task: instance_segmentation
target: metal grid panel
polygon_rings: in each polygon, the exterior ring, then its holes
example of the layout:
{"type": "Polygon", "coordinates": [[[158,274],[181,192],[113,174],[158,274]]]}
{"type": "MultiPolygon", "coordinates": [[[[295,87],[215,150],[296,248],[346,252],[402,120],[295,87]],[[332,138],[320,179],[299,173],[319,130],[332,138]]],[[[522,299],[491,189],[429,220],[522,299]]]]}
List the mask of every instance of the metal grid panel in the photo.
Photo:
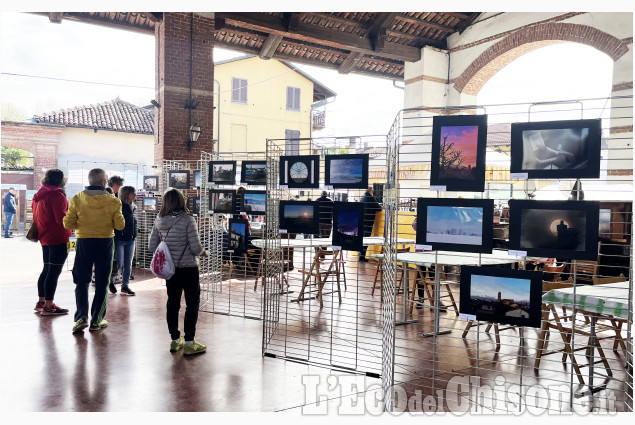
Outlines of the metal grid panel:
{"type": "MultiPolygon", "coordinates": [[[[272,252],[267,254],[267,260],[277,264],[282,257],[282,275],[276,267],[266,276],[265,309],[264,354],[378,378],[382,366],[381,291],[381,281],[377,271],[378,261],[360,262],[356,252],[344,251],[342,257],[334,259],[329,237],[326,243],[327,253],[318,252],[319,240],[308,235],[283,233],[281,239],[277,225],[279,203],[275,201],[273,214],[268,214],[267,226],[276,226],[271,232],[267,231],[267,245],[272,252]],[[301,244],[293,248],[284,247],[288,244],[301,244]],[[333,264],[332,273],[325,273],[333,264]],[[339,264],[340,274],[334,271],[339,264]],[[318,277],[315,266],[321,271],[318,277]]],[[[360,189],[324,189],[324,160],[320,160],[320,189],[289,189],[279,187],[278,159],[291,146],[298,149],[300,155],[322,155],[334,153],[370,153],[370,168],[385,169],[386,136],[360,136],[340,138],[320,138],[293,140],[269,140],[267,154],[270,165],[267,189],[271,196],[289,199],[298,195],[301,200],[317,200],[323,189],[330,193],[331,200],[346,199],[350,202],[358,201],[365,191],[360,189]]],[[[369,225],[374,224],[372,235],[383,235],[383,221],[366,217],[369,225]]],[[[381,250],[381,246],[369,246],[366,258],[381,250]]],[[[370,183],[385,183],[385,177],[379,179],[369,178],[370,183]]]]}
{"type": "MultiPolygon", "coordinates": [[[[538,365],[539,341],[548,338],[547,350],[562,350],[567,344],[557,329],[553,329],[546,335],[538,329],[503,325],[495,327],[485,322],[476,322],[468,329],[468,321],[458,317],[447,295],[450,289],[459,307],[459,279],[461,268],[452,264],[441,264],[436,259],[421,269],[429,284],[413,291],[405,298],[403,292],[397,294],[394,357],[394,399],[387,397],[387,408],[394,411],[513,412],[584,412],[591,407],[596,411],[632,411],[632,395],[632,133],[609,130],[616,127],[632,126],[632,97],[538,104],[497,105],[477,108],[445,108],[403,110],[390,133],[399,135],[399,169],[397,183],[399,190],[399,210],[396,220],[398,237],[414,238],[415,232],[411,224],[416,214],[416,197],[438,198],[489,198],[502,208],[510,198],[567,199],[576,180],[512,180],[509,174],[509,123],[603,117],[601,178],[581,180],[585,200],[599,200],[604,211],[603,238],[597,264],[558,259],[567,267],[558,280],[572,279],[575,284],[572,296],[593,285],[592,278],[617,277],[620,273],[628,283],[622,299],[629,312],[623,320],[611,319],[620,326],[622,339],[614,349],[615,331],[596,332],[611,373],[600,363],[587,366],[591,357],[585,356],[590,337],[577,332],[589,327],[590,315],[578,307],[568,308],[565,314],[572,318],[563,324],[575,330],[568,342],[575,353],[563,359],[562,353],[544,355],[538,365]],[[440,110],[445,114],[488,113],[488,148],[485,193],[432,191],[429,184],[432,140],[432,117],[440,110]],[[573,359],[580,368],[580,376],[576,372],[573,359]]],[[[508,227],[503,222],[495,224],[494,247],[506,251],[508,227]]],[[[529,269],[543,266],[525,257],[512,258],[514,266],[529,269]]],[[[397,263],[413,283],[419,274],[414,265],[397,263]]],[[[595,285],[596,291],[609,295],[616,284],[595,285]]],[[[553,323],[555,313],[564,316],[559,305],[541,324],[553,323]]],[[[484,256],[477,254],[472,262],[476,265],[488,264],[484,256]]],[[[597,362],[600,354],[595,350],[592,358],[597,362]]],[[[393,282],[384,282],[384,288],[393,286],[393,282]]],[[[455,253],[455,257],[465,257],[466,253],[455,253]]],[[[544,277],[552,280],[557,276],[550,274],[544,277]]],[[[383,379],[391,379],[385,372],[383,379]]]]}
{"type": "MultiPolygon", "coordinates": [[[[261,251],[252,246],[253,239],[262,238],[264,217],[254,215],[249,217],[251,229],[247,239],[248,249],[246,253],[237,253],[228,248],[228,220],[232,218],[238,218],[239,214],[229,214],[209,213],[210,198],[209,193],[211,189],[219,189],[236,191],[237,185],[219,185],[208,181],[210,161],[237,161],[236,180],[239,181],[243,160],[265,160],[265,152],[222,152],[202,155],[202,162],[201,167],[202,173],[201,214],[208,220],[207,239],[214,247],[214,254],[210,259],[210,266],[213,271],[215,293],[203,310],[208,312],[243,317],[258,320],[262,319],[262,286],[258,284],[262,260],[261,251]]],[[[265,186],[244,185],[247,190],[264,190],[265,186]]],[[[241,205],[242,199],[237,199],[237,203],[241,205]]]]}

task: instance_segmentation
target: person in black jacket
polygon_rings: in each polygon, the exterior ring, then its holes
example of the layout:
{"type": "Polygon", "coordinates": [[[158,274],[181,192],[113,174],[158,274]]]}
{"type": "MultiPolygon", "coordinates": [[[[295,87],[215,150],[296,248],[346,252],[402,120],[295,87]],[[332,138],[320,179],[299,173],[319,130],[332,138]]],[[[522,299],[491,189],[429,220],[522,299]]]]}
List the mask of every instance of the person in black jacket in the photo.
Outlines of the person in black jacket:
{"type": "Polygon", "coordinates": [[[137,221],[135,214],[136,205],[134,203],[136,196],[135,188],[131,186],[122,186],[119,190],[119,196],[122,206],[122,211],[125,221],[125,226],[123,230],[115,230],[115,254],[117,262],[122,267],[122,282],[121,293],[124,295],[134,296],[136,294],[129,287],[129,283],[132,263],[135,247],[135,240],[138,232],[137,221]]]}
{"type": "Polygon", "coordinates": [[[330,236],[332,228],[332,221],[333,209],[334,203],[332,199],[328,197],[326,191],[322,191],[321,197],[317,199],[318,206],[319,228],[319,236],[322,238],[327,238],[330,236]]]}
{"type": "MultiPolygon", "coordinates": [[[[365,204],[364,219],[364,237],[368,237],[371,236],[372,230],[374,224],[375,218],[376,213],[382,209],[380,204],[377,201],[373,194],[374,190],[370,185],[365,193],[359,201],[365,204]]],[[[367,246],[363,246],[360,252],[359,257],[359,261],[367,262],[366,256],[367,246]]]]}

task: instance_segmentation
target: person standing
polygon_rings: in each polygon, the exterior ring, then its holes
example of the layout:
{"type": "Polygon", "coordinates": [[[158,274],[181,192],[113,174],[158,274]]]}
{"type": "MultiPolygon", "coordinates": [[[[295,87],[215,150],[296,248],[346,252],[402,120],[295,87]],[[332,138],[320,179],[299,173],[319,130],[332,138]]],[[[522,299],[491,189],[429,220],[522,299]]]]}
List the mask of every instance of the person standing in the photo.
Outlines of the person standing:
{"type": "MultiPolygon", "coordinates": [[[[135,248],[135,240],[138,232],[137,221],[135,214],[136,205],[134,203],[136,196],[135,188],[131,186],[122,186],[119,190],[119,197],[122,207],[122,214],[125,220],[125,226],[123,230],[115,230],[115,256],[117,264],[122,268],[122,282],[121,293],[124,295],[134,296],[136,294],[129,287],[129,283],[131,272],[132,260],[135,248]]],[[[110,286],[114,285],[111,281],[110,286]]]]}
{"type": "Polygon", "coordinates": [[[334,203],[332,199],[328,197],[326,191],[322,191],[321,197],[317,199],[318,206],[319,228],[319,236],[322,238],[327,238],[330,236],[332,228],[332,221],[333,209],[334,203]]]}
{"type": "MultiPolygon", "coordinates": [[[[374,196],[374,189],[370,185],[367,190],[360,200],[360,202],[364,203],[364,232],[363,236],[368,237],[371,235],[376,213],[381,210],[381,207],[374,196]]],[[[363,246],[359,254],[359,261],[368,262],[366,256],[367,246],[363,246]]]]}
{"type": "Polygon", "coordinates": [[[12,187],[10,187],[7,194],[5,195],[4,202],[5,225],[4,232],[4,238],[11,238],[13,237],[10,231],[10,227],[13,219],[16,213],[15,189],[12,187]]]}
{"type": "Polygon", "coordinates": [[[200,301],[200,292],[198,262],[197,256],[208,257],[200,242],[195,218],[189,214],[184,195],[179,189],[170,188],[163,194],[162,205],[152,230],[148,245],[149,251],[154,252],[162,240],[166,243],[175,266],[175,274],[166,281],[166,286],[168,298],[166,306],[166,317],[168,328],[171,337],[170,352],[176,352],[183,347],[184,355],[191,355],[205,352],[208,346],[198,343],[195,339],[196,326],[200,301]],[[182,294],[185,296],[186,307],[184,319],[184,339],[180,332],[178,325],[182,294]]]}
{"type": "Polygon", "coordinates": [[[91,281],[93,264],[95,271],[95,292],[90,310],[91,316],[89,331],[96,331],[107,327],[108,323],[104,318],[106,313],[108,284],[111,273],[114,250],[114,230],[124,230],[125,222],[122,212],[121,202],[106,191],[107,175],[103,169],[96,168],[91,170],[88,175],[89,186],[71,198],[68,211],[63,220],[63,224],[66,229],[76,230],[77,242],[75,261],[72,272],[75,288],[76,305],[77,309],[74,316],[75,324],[73,328],[73,333],[78,332],[89,326],[88,319],[88,289],[91,281]]]}
{"type": "MultiPolygon", "coordinates": [[[[106,190],[111,193],[118,198],[119,190],[123,184],[124,180],[122,177],[115,175],[109,178],[106,190]]],[[[118,275],[122,265],[118,261],[115,250],[115,257],[113,261],[109,287],[110,292],[114,294],[118,291],[117,290],[114,283],[118,275]]]]}
{"type": "Polygon", "coordinates": [[[37,288],[39,298],[34,309],[44,316],[67,314],[68,310],[54,304],[54,298],[59,278],[68,255],[68,249],[67,245],[72,231],[63,228],[63,219],[68,209],[68,201],[63,191],[67,180],[60,169],[48,169],[41,181],[42,185],[33,197],[32,206],[34,222],[38,229],[39,241],[42,247],[43,263],[43,268],[38,280],[37,288]]]}

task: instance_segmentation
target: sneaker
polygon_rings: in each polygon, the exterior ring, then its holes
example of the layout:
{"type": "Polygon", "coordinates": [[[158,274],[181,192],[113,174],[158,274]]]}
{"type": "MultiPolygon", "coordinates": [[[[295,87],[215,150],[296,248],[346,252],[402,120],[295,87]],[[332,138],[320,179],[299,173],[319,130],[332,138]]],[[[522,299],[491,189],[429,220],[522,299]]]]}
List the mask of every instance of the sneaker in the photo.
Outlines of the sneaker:
{"type": "Polygon", "coordinates": [[[80,318],[80,319],[76,321],[74,326],[73,327],[72,332],[75,333],[83,331],[83,329],[84,329],[89,326],[86,319],[84,318],[80,318]]]}
{"type": "Polygon", "coordinates": [[[40,314],[44,316],[52,315],[56,315],[67,314],[69,310],[67,309],[62,308],[54,304],[52,306],[48,308],[44,307],[43,308],[40,314]]]}
{"type": "Polygon", "coordinates": [[[131,274],[129,277],[130,280],[134,280],[134,276],[131,274]]]}
{"type": "Polygon", "coordinates": [[[35,311],[40,312],[41,312],[44,307],[45,303],[44,301],[38,301],[35,306],[34,309],[35,311]]]}
{"type": "Polygon", "coordinates": [[[89,331],[97,331],[107,327],[108,326],[108,322],[104,319],[99,323],[98,324],[92,323],[90,324],[89,331]]]}
{"type": "Polygon", "coordinates": [[[172,340],[170,346],[170,350],[171,352],[175,352],[182,348],[183,347],[185,343],[183,337],[184,336],[180,336],[178,340],[172,340]]]}
{"type": "Polygon", "coordinates": [[[190,355],[202,353],[206,351],[207,347],[207,346],[203,344],[199,344],[196,340],[193,340],[191,344],[185,344],[183,350],[184,350],[183,354],[186,355],[190,355]]]}
{"type": "Polygon", "coordinates": [[[114,283],[111,282],[109,285],[109,289],[112,294],[116,294],[117,292],[117,290],[114,284],[114,283]]]}
{"type": "Polygon", "coordinates": [[[121,294],[124,295],[135,296],[135,292],[130,289],[131,288],[126,287],[125,288],[121,288],[121,294]]]}

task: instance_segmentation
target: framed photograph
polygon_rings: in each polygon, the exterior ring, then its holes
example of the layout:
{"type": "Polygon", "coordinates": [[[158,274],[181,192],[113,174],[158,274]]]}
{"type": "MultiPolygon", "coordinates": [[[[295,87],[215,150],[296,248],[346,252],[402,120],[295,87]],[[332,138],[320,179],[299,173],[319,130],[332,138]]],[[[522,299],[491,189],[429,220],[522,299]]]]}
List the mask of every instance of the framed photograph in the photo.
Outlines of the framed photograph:
{"type": "Polygon", "coordinates": [[[334,202],[333,213],[333,227],[332,242],[333,246],[341,247],[342,250],[361,251],[363,244],[364,214],[364,204],[360,202],[334,202]]]}
{"type": "Polygon", "coordinates": [[[601,119],[589,119],[585,120],[573,120],[519,123],[513,123],[511,127],[511,156],[510,173],[526,173],[528,178],[598,178],[600,174],[601,126],[601,119]]]}
{"type": "Polygon", "coordinates": [[[193,188],[198,189],[202,188],[201,183],[201,170],[193,170],[193,188]]]}
{"type": "Polygon", "coordinates": [[[476,320],[504,324],[538,328],[541,323],[542,287],[542,272],[488,267],[462,266],[460,281],[460,313],[476,316],[476,320]]]}
{"type": "Polygon", "coordinates": [[[248,220],[244,219],[233,218],[229,220],[229,249],[232,250],[241,252],[246,250],[247,244],[248,220]]]}
{"type": "Polygon", "coordinates": [[[158,198],[150,197],[144,197],[143,200],[143,210],[146,211],[156,211],[157,209],[157,204],[158,198]]]}
{"type": "Polygon", "coordinates": [[[421,245],[430,245],[432,250],[439,250],[482,253],[491,253],[493,245],[493,215],[494,201],[490,199],[460,199],[438,198],[418,198],[417,207],[416,244],[421,245]]]}
{"type": "Polygon", "coordinates": [[[280,156],[280,184],[289,188],[319,188],[319,163],[320,159],[319,155],[307,155],[303,156],[280,156]]]}
{"type": "Polygon", "coordinates": [[[599,235],[599,202],[587,201],[548,201],[510,200],[510,239],[509,244],[510,250],[525,251],[528,256],[533,256],[566,259],[597,260],[599,235]]]}
{"type": "Polygon", "coordinates": [[[235,178],[236,174],[236,161],[210,161],[209,166],[208,181],[217,184],[225,184],[234,185],[236,182],[235,178]]]}
{"type": "Polygon", "coordinates": [[[190,187],[189,183],[190,175],[190,170],[169,170],[168,173],[168,186],[178,189],[189,189],[190,187]]]}
{"type": "Polygon", "coordinates": [[[200,197],[192,197],[191,200],[190,211],[192,215],[200,215],[200,197]]]}
{"type": "Polygon", "coordinates": [[[266,185],[266,161],[242,161],[241,166],[241,183],[249,185],[266,185]]]}
{"type": "Polygon", "coordinates": [[[313,201],[301,201],[281,200],[279,210],[279,229],[288,231],[286,233],[319,234],[319,220],[318,216],[317,203],[313,201]]]}
{"type": "Polygon", "coordinates": [[[463,115],[459,116],[433,116],[432,150],[430,186],[442,186],[447,191],[484,192],[487,125],[487,115],[463,115]]]}
{"type": "Polygon", "coordinates": [[[146,191],[155,192],[159,190],[159,176],[143,176],[143,185],[144,191],[146,191]]]}
{"type": "Polygon", "coordinates": [[[330,185],[334,188],[367,189],[368,185],[369,154],[352,154],[348,155],[325,155],[325,185],[330,185]]]}
{"type": "Polygon", "coordinates": [[[211,189],[209,192],[209,210],[215,213],[226,213],[230,214],[234,212],[233,210],[235,191],[231,190],[219,190],[211,189]]]}
{"type": "Polygon", "coordinates": [[[266,191],[244,190],[240,211],[246,213],[250,215],[266,215],[266,191]]]}

